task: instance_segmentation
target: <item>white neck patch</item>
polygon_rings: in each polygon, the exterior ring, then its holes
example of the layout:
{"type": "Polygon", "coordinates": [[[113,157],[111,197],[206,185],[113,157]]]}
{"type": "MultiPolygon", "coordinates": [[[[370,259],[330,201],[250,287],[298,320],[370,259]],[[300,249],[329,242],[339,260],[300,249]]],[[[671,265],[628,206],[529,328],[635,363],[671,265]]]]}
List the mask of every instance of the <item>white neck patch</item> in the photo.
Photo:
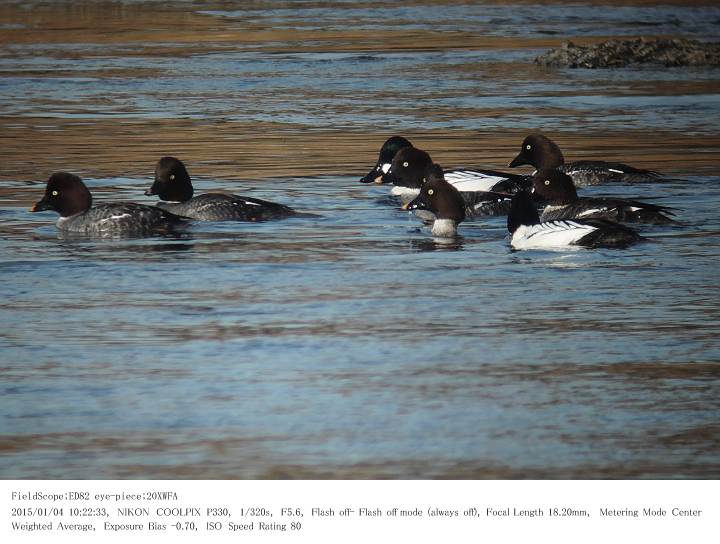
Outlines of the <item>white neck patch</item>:
{"type": "Polygon", "coordinates": [[[443,237],[454,237],[457,233],[457,224],[454,220],[450,219],[436,219],[433,224],[432,230],[431,231],[434,236],[443,237]]]}

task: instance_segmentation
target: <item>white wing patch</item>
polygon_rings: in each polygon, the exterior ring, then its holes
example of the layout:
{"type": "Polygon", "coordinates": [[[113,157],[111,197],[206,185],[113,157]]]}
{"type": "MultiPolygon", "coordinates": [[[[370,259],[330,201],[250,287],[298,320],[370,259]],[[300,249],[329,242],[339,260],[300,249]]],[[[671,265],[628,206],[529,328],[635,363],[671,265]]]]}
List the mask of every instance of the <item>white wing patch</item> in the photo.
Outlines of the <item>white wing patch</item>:
{"type": "MultiPolygon", "coordinates": [[[[543,212],[543,216],[544,215],[557,212],[558,210],[562,210],[567,206],[563,205],[548,205],[544,208],[543,212]]],[[[533,191],[531,192],[534,192],[534,188],[533,186],[533,191]]]]}
{"type": "Polygon", "coordinates": [[[624,171],[610,168],[607,169],[611,172],[622,174],[624,174],[624,171]]]}
{"type": "Polygon", "coordinates": [[[499,176],[494,176],[471,170],[454,170],[445,172],[445,179],[459,191],[464,192],[490,191],[493,186],[507,178],[499,176]]]}
{"type": "Polygon", "coordinates": [[[566,248],[572,245],[588,234],[598,229],[589,225],[580,224],[573,221],[552,221],[533,225],[521,225],[513,234],[511,240],[511,246],[516,249],[534,249],[557,248],[566,248]]]}
{"type": "Polygon", "coordinates": [[[96,224],[98,229],[113,228],[112,223],[120,220],[126,217],[131,217],[131,214],[127,213],[123,213],[118,215],[111,215],[111,216],[98,219],[96,224]]]}
{"type": "MultiPolygon", "coordinates": [[[[566,205],[547,205],[544,209],[541,215],[541,222],[546,222],[553,221],[552,216],[557,213],[565,211],[567,207],[566,205]]],[[[608,207],[600,207],[598,208],[592,208],[580,211],[575,214],[574,218],[579,219],[590,216],[591,217],[598,213],[607,211],[608,207]]],[[[554,219],[557,221],[560,219],[554,219]]]]}
{"type": "Polygon", "coordinates": [[[607,211],[609,209],[607,208],[593,208],[595,209],[590,209],[584,210],[581,212],[577,214],[577,218],[580,218],[594,215],[595,214],[607,211]]]}

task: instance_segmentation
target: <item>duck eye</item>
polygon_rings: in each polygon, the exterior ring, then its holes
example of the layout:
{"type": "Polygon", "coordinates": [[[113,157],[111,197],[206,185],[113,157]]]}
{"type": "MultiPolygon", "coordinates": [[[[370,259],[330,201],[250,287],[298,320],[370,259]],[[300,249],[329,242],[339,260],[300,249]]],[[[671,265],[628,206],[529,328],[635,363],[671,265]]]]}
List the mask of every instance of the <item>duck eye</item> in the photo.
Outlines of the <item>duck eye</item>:
{"type": "Polygon", "coordinates": [[[170,180],[174,180],[175,179],[175,175],[173,174],[171,174],[169,178],[170,180]]]}
{"type": "Polygon", "coordinates": [[[532,146],[529,144],[527,144],[526,147],[527,150],[530,150],[532,146]]]}
{"type": "Polygon", "coordinates": [[[547,186],[551,185],[550,184],[550,180],[545,180],[544,183],[547,186]]]}
{"type": "Polygon", "coordinates": [[[434,194],[434,190],[433,189],[429,189],[428,191],[428,195],[432,196],[434,194]]]}
{"type": "Polygon", "coordinates": [[[403,167],[408,167],[409,165],[409,164],[406,160],[403,164],[403,167]]]}
{"type": "Polygon", "coordinates": [[[58,196],[58,194],[59,194],[57,190],[53,190],[52,192],[52,196],[58,196]]]}

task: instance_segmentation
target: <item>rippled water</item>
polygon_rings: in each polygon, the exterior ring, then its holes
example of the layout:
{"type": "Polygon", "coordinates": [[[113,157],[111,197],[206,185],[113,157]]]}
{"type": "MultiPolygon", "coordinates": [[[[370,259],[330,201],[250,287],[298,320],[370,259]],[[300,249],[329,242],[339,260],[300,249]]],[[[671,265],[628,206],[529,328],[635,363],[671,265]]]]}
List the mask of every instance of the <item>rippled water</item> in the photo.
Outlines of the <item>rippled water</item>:
{"type": "Polygon", "coordinates": [[[0,54],[0,119],[5,164],[0,187],[0,476],[7,478],[301,477],[310,478],[719,477],[720,473],[720,283],[716,280],[720,246],[717,69],[582,71],[547,71],[529,64],[534,56],[565,38],[648,33],[710,38],[719,26],[719,8],[554,6],[482,4],[388,7],[382,3],[253,2],[252,9],[178,2],[162,3],[179,31],[152,39],[157,3],[127,2],[104,22],[93,9],[55,8],[57,29],[77,21],[87,40],[73,30],[45,31],[28,41],[16,33],[43,26],[49,12],[2,8],[0,39],[15,41],[0,54]],[[393,132],[405,133],[444,164],[503,165],[515,155],[523,134],[540,126],[559,141],[569,156],[603,156],[661,169],[673,176],[671,183],[584,188],[583,194],[639,197],[676,207],[681,226],[643,228],[649,241],[624,251],[510,252],[503,217],[463,222],[457,241],[439,242],[412,216],[398,209],[385,188],[359,185],[384,139],[393,132]],[[274,200],[317,215],[261,224],[196,223],[176,237],[106,240],[63,236],[54,228],[55,215],[26,213],[51,170],[66,169],[82,174],[97,200],[145,201],[154,161],[166,152],[180,155],[193,173],[197,192],[219,190],[274,200]],[[120,28],[133,28],[139,39],[126,39],[120,28]]]}

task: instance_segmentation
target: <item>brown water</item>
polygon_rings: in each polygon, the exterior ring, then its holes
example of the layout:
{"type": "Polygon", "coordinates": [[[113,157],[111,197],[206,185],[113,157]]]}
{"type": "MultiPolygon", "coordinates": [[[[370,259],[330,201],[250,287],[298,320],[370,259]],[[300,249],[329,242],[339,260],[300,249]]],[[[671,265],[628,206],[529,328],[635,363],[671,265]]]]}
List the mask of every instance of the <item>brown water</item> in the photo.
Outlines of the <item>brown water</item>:
{"type": "Polygon", "coordinates": [[[574,4],[411,2],[396,7],[380,2],[127,2],[4,2],[0,8],[0,269],[2,273],[0,352],[0,475],[7,478],[428,477],[719,477],[720,371],[718,261],[720,70],[644,68],[606,71],[547,70],[533,65],[532,58],[565,40],[592,42],[615,36],[683,36],[711,40],[720,28],[720,10],[711,3],[593,2],[574,4]],[[606,158],[660,170],[674,180],[661,184],[592,187],[584,192],[649,198],[677,207],[682,226],[644,230],[652,242],[625,252],[509,252],[503,217],[465,222],[456,244],[437,244],[417,222],[391,204],[385,188],[358,185],[388,135],[403,134],[445,166],[505,167],[528,132],[541,128],[558,142],[568,158],[606,158]],[[197,224],[180,238],[112,241],[58,236],[51,214],[27,214],[51,171],[66,170],[83,175],[97,200],[142,200],[158,158],[168,153],[184,159],[200,191],[222,190],[277,200],[320,216],[259,225],[197,224]]]}

